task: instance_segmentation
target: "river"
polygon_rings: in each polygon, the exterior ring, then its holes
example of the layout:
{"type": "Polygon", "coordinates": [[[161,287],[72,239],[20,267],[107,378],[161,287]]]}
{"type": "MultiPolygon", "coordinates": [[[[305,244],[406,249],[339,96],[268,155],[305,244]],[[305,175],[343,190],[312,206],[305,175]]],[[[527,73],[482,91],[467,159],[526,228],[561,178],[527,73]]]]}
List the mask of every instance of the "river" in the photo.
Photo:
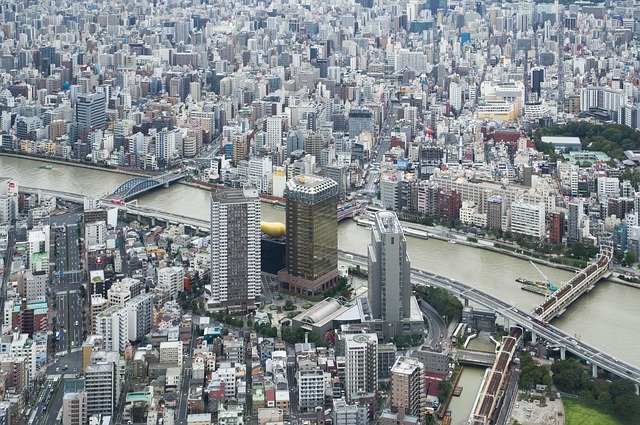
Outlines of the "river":
{"type": "MultiPolygon", "coordinates": [[[[521,290],[515,280],[518,276],[534,280],[543,280],[533,266],[526,261],[493,252],[457,244],[451,244],[433,239],[425,240],[408,238],[408,248],[412,266],[431,271],[469,284],[526,310],[530,310],[541,301],[541,296],[521,290]]],[[[636,331],[636,324],[640,322],[640,292],[636,289],[603,280],[589,293],[580,298],[553,324],[569,334],[628,362],[640,367],[640,352],[629,348],[640,346],[640,333],[636,331]]],[[[0,176],[15,177],[19,185],[97,195],[105,194],[130,177],[119,173],[54,164],[51,170],[40,169],[41,162],[25,159],[0,156],[0,176]]],[[[209,219],[209,195],[207,191],[182,184],[175,184],[167,189],[161,189],[144,196],[138,201],[143,205],[203,219],[209,219]]],[[[370,231],[350,220],[344,220],[338,227],[339,248],[365,254],[370,237],[370,231]]],[[[263,221],[284,221],[284,211],[263,203],[263,221]]],[[[568,280],[573,273],[552,268],[539,266],[550,279],[557,283],[568,280]]]]}

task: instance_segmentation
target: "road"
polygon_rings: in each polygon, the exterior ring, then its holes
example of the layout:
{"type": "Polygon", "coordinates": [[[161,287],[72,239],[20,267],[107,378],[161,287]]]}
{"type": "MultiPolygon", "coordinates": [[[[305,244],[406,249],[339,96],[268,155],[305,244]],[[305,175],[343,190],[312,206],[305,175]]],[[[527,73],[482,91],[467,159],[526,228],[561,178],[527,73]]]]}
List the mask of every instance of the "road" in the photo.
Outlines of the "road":
{"type": "Polygon", "coordinates": [[[181,384],[178,396],[179,403],[178,408],[177,424],[182,425],[186,425],[187,411],[187,402],[189,394],[192,371],[192,356],[194,344],[195,344],[196,336],[195,325],[192,330],[192,331],[190,340],[185,352],[183,368],[183,375],[181,380],[181,384]]]}
{"type": "MultiPolygon", "coordinates": [[[[534,333],[539,337],[555,345],[563,346],[577,356],[593,364],[618,376],[640,384],[640,372],[638,368],[613,357],[581,341],[577,341],[570,335],[551,325],[543,325],[537,322],[535,316],[466,284],[423,270],[412,268],[412,284],[432,286],[448,290],[459,297],[468,299],[494,311],[510,321],[521,326],[525,329],[534,333]]],[[[339,261],[354,265],[367,266],[367,257],[351,252],[339,251],[339,261]]]]}
{"type": "Polygon", "coordinates": [[[58,345],[58,351],[65,350],[68,352],[75,347],[81,347],[83,342],[83,310],[84,306],[78,290],[65,290],[56,292],[57,304],[57,315],[58,345]]]}
{"type": "Polygon", "coordinates": [[[435,349],[442,346],[446,336],[446,326],[441,316],[437,313],[435,309],[427,303],[421,300],[420,306],[423,316],[427,319],[429,328],[424,344],[432,349],[435,349]]]}

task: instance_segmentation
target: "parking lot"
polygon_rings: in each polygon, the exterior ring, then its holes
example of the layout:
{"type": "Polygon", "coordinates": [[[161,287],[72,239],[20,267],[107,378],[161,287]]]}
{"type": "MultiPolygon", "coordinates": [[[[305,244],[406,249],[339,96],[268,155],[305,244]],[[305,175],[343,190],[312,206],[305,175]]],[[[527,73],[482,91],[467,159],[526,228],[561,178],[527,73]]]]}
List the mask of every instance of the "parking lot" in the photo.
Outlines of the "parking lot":
{"type": "Polygon", "coordinates": [[[533,403],[522,400],[517,402],[514,406],[509,423],[513,423],[517,420],[518,423],[524,425],[559,425],[564,424],[564,411],[561,399],[557,399],[553,401],[546,400],[546,406],[541,407],[537,402],[533,403]]]}

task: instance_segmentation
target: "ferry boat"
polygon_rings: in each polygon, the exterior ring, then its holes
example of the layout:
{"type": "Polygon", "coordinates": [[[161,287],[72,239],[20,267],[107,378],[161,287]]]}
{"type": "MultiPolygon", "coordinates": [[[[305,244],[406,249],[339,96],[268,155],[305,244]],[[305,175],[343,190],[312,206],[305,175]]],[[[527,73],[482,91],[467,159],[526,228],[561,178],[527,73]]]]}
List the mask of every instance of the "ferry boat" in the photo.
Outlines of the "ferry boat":
{"type": "Polygon", "coordinates": [[[42,169],[50,170],[53,169],[53,166],[49,165],[40,165],[39,168],[42,169]]]}

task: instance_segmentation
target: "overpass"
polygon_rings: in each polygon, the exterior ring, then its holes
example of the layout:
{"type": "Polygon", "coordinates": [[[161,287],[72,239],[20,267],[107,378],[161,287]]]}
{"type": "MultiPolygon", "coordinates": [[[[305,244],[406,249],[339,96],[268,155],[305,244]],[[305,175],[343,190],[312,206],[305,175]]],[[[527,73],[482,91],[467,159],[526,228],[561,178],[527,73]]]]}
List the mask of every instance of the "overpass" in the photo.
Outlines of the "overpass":
{"type": "Polygon", "coordinates": [[[136,177],[123,182],[120,186],[113,190],[113,192],[105,198],[109,200],[127,201],[136,197],[147,191],[153,190],[158,187],[168,187],[170,183],[177,181],[186,177],[187,173],[183,172],[176,173],[172,172],[160,176],[150,177],[136,177]]]}
{"type": "Polygon", "coordinates": [[[464,349],[460,349],[452,351],[453,357],[461,364],[465,364],[477,366],[490,367],[494,364],[496,358],[496,354],[488,352],[464,349]]]}
{"type": "Polygon", "coordinates": [[[492,367],[484,382],[469,422],[470,425],[484,425],[491,422],[502,397],[504,384],[508,382],[507,378],[509,366],[512,360],[523,333],[521,327],[515,327],[510,330],[509,335],[504,338],[502,347],[500,351],[496,356],[492,367]]]}
{"type": "Polygon", "coordinates": [[[359,213],[364,210],[364,204],[354,203],[348,203],[344,204],[338,205],[338,221],[342,221],[344,219],[353,217],[359,213]]]}
{"type": "Polygon", "coordinates": [[[540,322],[547,322],[563,313],[569,305],[586,292],[590,291],[601,278],[608,272],[612,257],[612,252],[610,248],[606,247],[601,247],[601,253],[597,260],[579,272],[557,290],[546,297],[542,303],[532,311],[540,322]]]}
{"type": "MultiPolygon", "coordinates": [[[[411,272],[413,285],[431,286],[445,289],[463,299],[472,301],[498,313],[508,322],[517,324],[535,336],[539,336],[554,346],[560,347],[591,363],[593,372],[597,373],[597,367],[608,371],[619,377],[628,379],[640,385],[640,369],[611,356],[600,350],[582,341],[576,341],[572,336],[545,322],[541,322],[536,314],[531,314],[476,288],[458,281],[420,269],[412,268],[411,272]]],[[[205,232],[209,232],[210,224],[207,220],[198,219],[151,208],[129,204],[117,206],[126,213],[155,218],[177,224],[185,224],[205,232]]],[[[82,203],[85,196],[67,192],[21,187],[20,190],[31,193],[39,193],[59,197],[66,200],[82,203]]],[[[367,256],[357,253],[339,250],[339,260],[345,263],[360,266],[366,268],[368,265],[367,256]]],[[[109,204],[106,200],[103,204],[109,204]]]]}

